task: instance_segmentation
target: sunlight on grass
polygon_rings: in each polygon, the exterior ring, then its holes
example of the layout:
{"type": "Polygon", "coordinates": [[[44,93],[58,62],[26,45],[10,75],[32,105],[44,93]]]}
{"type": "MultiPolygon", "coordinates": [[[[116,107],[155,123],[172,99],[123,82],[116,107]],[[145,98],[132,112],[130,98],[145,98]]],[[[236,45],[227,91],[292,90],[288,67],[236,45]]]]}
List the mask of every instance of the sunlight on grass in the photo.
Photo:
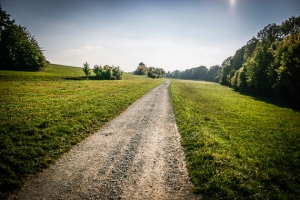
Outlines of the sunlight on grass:
{"type": "Polygon", "coordinates": [[[300,194],[300,113],[288,108],[283,108],[236,93],[229,88],[214,83],[189,81],[181,81],[173,80],[170,89],[178,127],[182,137],[182,143],[187,159],[187,164],[196,192],[202,194],[207,198],[242,199],[246,198],[255,199],[296,199],[300,194]]]}

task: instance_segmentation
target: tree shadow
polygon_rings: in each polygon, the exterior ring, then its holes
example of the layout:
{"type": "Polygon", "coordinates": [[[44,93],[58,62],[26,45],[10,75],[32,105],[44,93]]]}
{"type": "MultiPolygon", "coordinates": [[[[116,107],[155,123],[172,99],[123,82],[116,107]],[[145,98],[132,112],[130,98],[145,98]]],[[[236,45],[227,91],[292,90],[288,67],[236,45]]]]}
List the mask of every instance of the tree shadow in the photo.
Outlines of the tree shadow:
{"type": "Polygon", "coordinates": [[[100,80],[96,78],[98,77],[92,76],[87,77],[85,76],[77,76],[75,77],[63,77],[64,80],[76,80],[74,81],[78,80],[76,81],[89,80],[100,80]]]}
{"type": "Polygon", "coordinates": [[[286,100],[282,98],[275,97],[270,95],[271,96],[265,96],[257,94],[250,93],[248,92],[244,92],[233,89],[233,91],[234,91],[240,94],[251,98],[257,101],[261,101],[267,103],[272,104],[279,107],[284,108],[288,108],[293,110],[297,112],[300,112],[300,107],[299,103],[295,102],[291,102],[286,100]]]}

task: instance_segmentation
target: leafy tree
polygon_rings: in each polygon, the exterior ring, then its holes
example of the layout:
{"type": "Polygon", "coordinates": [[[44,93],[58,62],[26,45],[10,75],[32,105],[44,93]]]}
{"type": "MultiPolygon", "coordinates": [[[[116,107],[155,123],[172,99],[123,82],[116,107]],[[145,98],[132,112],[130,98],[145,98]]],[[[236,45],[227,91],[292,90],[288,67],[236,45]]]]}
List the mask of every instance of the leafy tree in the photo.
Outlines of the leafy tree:
{"type": "Polygon", "coordinates": [[[291,101],[296,102],[294,103],[300,102],[300,73],[300,30],[299,32],[291,35],[284,39],[281,46],[277,49],[276,54],[276,58],[275,59],[279,67],[276,69],[277,75],[278,73],[277,83],[275,86],[281,96],[286,98],[291,101]]]}
{"type": "Polygon", "coordinates": [[[179,78],[181,72],[179,70],[175,70],[173,73],[173,78],[179,78]]]}
{"type": "Polygon", "coordinates": [[[287,20],[283,21],[280,27],[281,35],[280,34],[281,39],[283,39],[293,34],[295,34],[300,31],[300,16],[296,17],[294,16],[292,17],[287,20]]]}
{"type": "Polygon", "coordinates": [[[230,65],[230,61],[232,58],[232,56],[230,56],[224,60],[221,66],[222,68],[220,76],[220,83],[223,85],[230,85],[230,82],[228,80],[228,74],[229,74],[231,70],[230,65]]]}
{"type": "Polygon", "coordinates": [[[223,66],[221,74],[220,83],[224,85],[232,86],[231,84],[231,80],[234,75],[236,70],[239,70],[242,66],[244,62],[244,56],[246,48],[246,46],[243,46],[241,49],[237,50],[234,56],[232,57],[230,57],[225,60],[224,61],[222,65],[226,65],[224,66],[223,66]]]}
{"type": "Polygon", "coordinates": [[[192,75],[191,76],[193,80],[204,80],[206,79],[206,75],[208,70],[206,67],[207,66],[200,66],[196,68],[193,68],[191,71],[192,75]]]}
{"type": "Polygon", "coordinates": [[[243,60],[244,58],[244,62],[248,60],[252,55],[254,51],[255,50],[257,45],[259,41],[257,38],[253,37],[252,39],[248,41],[246,47],[245,45],[245,50],[243,60]]]}
{"type": "Polygon", "coordinates": [[[213,65],[215,66],[211,66],[209,70],[207,71],[205,76],[205,80],[213,82],[219,82],[220,80],[220,76],[222,68],[222,67],[218,65],[213,65]]]}
{"type": "Polygon", "coordinates": [[[266,47],[263,43],[259,43],[256,48],[254,52],[252,57],[246,62],[244,66],[246,70],[247,84],[249,88],[249,90],[253,91],[255,93],[266,95],[270,95],[271,91],[271,85],[269,84],[268,73],[267,74],[268,69],[271,65],[272,59],[272,55],[269,49],[267,45],[266,47]]]}
{"type": "Polygon", "coordinates": [[[119,66],[118,67],[114,67],[113,65],[112,72],[112,80],[122,80],[122,78],[123,70],[122,72],[119,66]]]}
{"type": "Polygon", "coordinates": [[[163,78],[165,76],[165,72],[164,69],[160,68],[149,67],[148,70],[148,77],[153,78],[163,78]]]}
{"type": "Polygon", "coordinates": [[[135,75],[146,75],[148,72],[148,70],[146,66],[142,61],[134,72],[135,75]]]}
{"type": "Polygon", "coordinates": [[[258,32],[257,37],[260,41],[262,41],[266,42],[271,43],[279,39],[281,34],[280,30],[280,26],[279,26],[274,23],[273,23],[266,26],[260,31],[258,32]]]}
{"type": "Polygon", "coordinates": [[[41,48],[38,44],[37,40],[30,34],[26,27],[14,24],[14,20],[10,20],[10,16],[6,12],[2,10],[1,5],[0,7],[0,53],[0,69],[13,70],[35,71],[43,69],[46,65],[46,61],[41,49],[41,48]]]}
{"type": "Polygon", "coordinates": [[[91,71],[91,70],[88,63],[86,62],[87,63],[83,63],[83,72],[84,72],[86,77],[88,78],[89,75],[90,77],[91,71]]]}

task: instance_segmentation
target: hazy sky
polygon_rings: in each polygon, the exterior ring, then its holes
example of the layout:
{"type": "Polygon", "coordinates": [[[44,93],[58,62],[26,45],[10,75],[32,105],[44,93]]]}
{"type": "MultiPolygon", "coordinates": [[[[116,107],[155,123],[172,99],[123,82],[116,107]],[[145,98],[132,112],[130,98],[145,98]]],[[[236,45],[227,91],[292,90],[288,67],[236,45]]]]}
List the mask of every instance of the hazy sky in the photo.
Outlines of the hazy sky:
{"type": "Polygon", "coordinates": [[[163,68],[167,71],[182,70],[203,65],[209,67],[216,64],[220,64],[229,56],[234,55],[235,51],[244,45],[264,27],[270,23],[275,23],[279,24],[290,17],[300,15],[300,0],[0,0],[3,9],[19,24],[26,26],[36,38],[45,51],[46,59],[53,63],[82,67],[83,62],[89,62],[92,68],[95,64],[106,65],[104,64],[119,66],[125,71],[134,71],[139,63],[143,62],[148,66],[163,68]]]}

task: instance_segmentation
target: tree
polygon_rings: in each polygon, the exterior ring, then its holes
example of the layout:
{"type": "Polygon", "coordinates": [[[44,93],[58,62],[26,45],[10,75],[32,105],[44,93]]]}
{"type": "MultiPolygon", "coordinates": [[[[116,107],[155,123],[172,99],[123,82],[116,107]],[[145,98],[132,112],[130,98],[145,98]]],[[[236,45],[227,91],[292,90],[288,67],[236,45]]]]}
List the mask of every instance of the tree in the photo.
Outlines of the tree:
{"type": "Polygon", "coordinates": [[[35,71],[43,69],[46,65],[46,61],[41,48],[38,44],[37,40],[30,34],[26,27],[14,24],[14,20],[10,20],[10,16],[6,12],[2,10],[1,5],[0,7],[0,53],[0,69],[12,70],[35,71]]]}
{"type": "Polygon", "coordinates": [[[281,39],[283,39],[293,34],[295,34],[300,31],[300,16],[296,17],[294,16],[290,18],[282,23],[280,27],[281,35],[281,39]]]}
{"type": "Polygon", "coordinates": [[[196,68],[192,68],[190,71],[191,75],[190,76],[192,80],[205,80],[205,77],[208,70],[205,66],[200,66],[196,68]]]}
{"type": "Polygon", "coordinates": [[[160,68],[149,67],[148,70],[148,77],[153,78],[161,78],[165,77],[165,73],[164,69],[160,68]]]}
{"type": "Polygon", "coordinates": [[[213,65],[215,66],[211,66],[209,70],[207,71],[205,76],[205,80],[213,82],[219,82],[220,80],[220,76],[222,68],[222,67],[218,65],[213,65]]]}
{"type": "Polygon", "coordinates": [[[88,63],[86,62],[87,63],[83,63],[83,71],[85,74],[85,75],[87,78],[87,80],[89,75],[90,77],[91,71],[91,70],[88,63]]]}
{"type": "Polygon", "coordinates": [[[146,75],[148,72],[148,70],[146,66],[142,61],[134,72],[135,75],[146,75]]]}
{"type": "Polygon", "coordinates": [[[269,83],[268,74],[267,72],[271,65],[272,59],[272,55],[268,47],[263,43],[258,43],[258,44],[254,52],[252,57],[248,59],[246,63],[244,65],[246,71],[247,83],[248,86],[251,91],[255,93],[267,96],[268,95],[272,93],[271,90],[271,86],[272,87],[269,83]]]}
{"type": "Polygon", "coordinates": [[[279,26],[274,23],[273,23],[264,27],[264,29],[258,32],[257,37],[260,41],[264,41],[270,43],[271,43],[279,39],[280,37],[280,26],[279,26]]]}
{"type": "Polygon", "coordinates": [[[224,85],[232,86],[231,84],[231,80],[235,73],[235,71],[241,68],[244,62],[244,56],[246,47],[244,45],[243,47],[237,50],[234,56],[230,57],[229,57],[225,60],[224,61],[222,65],[221,77],[220,78],[220,83],[224,85]]]}
{"type": "Polygon", "coordinates": [[[283,97],[290,101],[296,103],[300,102],[300,73],[300,30],[299,32],[291,35],[284,39],[281,45],[277,50],[275,55],[275,59],[279,67],[275,70],[278,75],[277,82],[275,86],[279,93],[281,97],[283,97]]]}

